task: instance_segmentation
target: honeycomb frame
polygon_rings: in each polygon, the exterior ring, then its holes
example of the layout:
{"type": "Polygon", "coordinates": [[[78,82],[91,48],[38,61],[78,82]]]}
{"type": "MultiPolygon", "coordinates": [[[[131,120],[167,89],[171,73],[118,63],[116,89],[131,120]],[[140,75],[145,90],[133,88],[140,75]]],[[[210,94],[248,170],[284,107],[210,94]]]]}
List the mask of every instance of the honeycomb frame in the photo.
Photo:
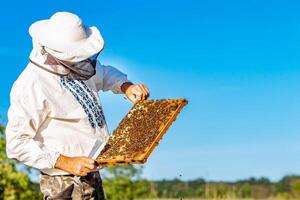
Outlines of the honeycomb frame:
{"type": "Polygon", "coordinates": [[[106,158],[102,156],[104,149],[109,148],[114,148],[113,146],[111,147],[106,143],[98,156],[97,155],[96,161],[99,165],[104,166],[109,166],[121,164],[144,164],[157,145],[173,122],[175,121],[180,112],[183,108],[188,102],[185,98],[178,99],[167,99],[157,100],[144,100],[140,101],[133,105],[130,110],[117,127],[113,132],[109,140],[113,138],[112,136],[120,131],[121,127],[123,127],[119,125],[126,123],[126,120],[129,121],[127,117],[133,114],[135,110],[139,109],[139,106],[144,108],[143,105],[147,105],[147,103],[152,102],[164,102],[168,103],[168,106],[176,105],[178,107],[174,111],[172,110],[169,115],[164,122],[159,122],[160,124],[158,129],[158,133],[155,137],[153,141],[142,150],[141,149],[137,152],[133,153],[130,155],[117,155],[110,158],[106,158]]]}

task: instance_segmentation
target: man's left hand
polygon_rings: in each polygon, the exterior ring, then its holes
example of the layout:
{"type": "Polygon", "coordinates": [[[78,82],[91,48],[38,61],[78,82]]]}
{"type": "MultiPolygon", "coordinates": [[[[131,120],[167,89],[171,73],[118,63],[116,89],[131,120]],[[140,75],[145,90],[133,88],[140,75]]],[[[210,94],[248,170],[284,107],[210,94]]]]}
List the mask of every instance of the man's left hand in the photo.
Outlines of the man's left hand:
{"type": "Polygon", "coordinates": [[[143,84],[133,84],[129,82],[127,82],[123,84],[121,88],[124,93],[131,102],[135,103],[140,100],[144,100],[148,98],[150,94],[150,92],[148,88],[143,84]]]}

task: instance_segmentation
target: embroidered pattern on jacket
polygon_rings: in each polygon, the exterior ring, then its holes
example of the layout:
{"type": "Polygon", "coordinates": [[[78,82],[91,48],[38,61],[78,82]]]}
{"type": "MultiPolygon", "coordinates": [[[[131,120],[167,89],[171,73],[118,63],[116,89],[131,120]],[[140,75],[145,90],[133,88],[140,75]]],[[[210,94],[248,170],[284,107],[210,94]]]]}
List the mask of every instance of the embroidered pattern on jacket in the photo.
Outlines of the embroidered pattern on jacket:
{"type": "Polygon", "coordinates": [[[88,120],[92,128],[96,128],[96,125],[102,129],[105,124],[105,120],[103,111],[96,97],[88,86],[82,81],[69,79],[65,77],[61,77],[60,81],[63,86],[71,92],[80,105],[81,105],[88,117],[88,120]]]}

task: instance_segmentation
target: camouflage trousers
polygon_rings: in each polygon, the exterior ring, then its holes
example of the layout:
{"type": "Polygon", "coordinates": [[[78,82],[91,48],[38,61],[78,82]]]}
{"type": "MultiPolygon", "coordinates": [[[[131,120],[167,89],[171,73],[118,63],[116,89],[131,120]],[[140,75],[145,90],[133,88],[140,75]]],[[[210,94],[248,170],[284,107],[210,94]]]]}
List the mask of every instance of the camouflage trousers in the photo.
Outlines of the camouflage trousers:
{"type": "Polygon", "coordinates": [[[83,200],[105,200],[104,193],[102,185],[102,181],[99,172],[92,172],[86,176],[78,178],[71,175],[53,176],[46,175],[48,174],[41,173],[40,178],[40,188],[45,200],[60,200],[64,199],[83,200]]]}

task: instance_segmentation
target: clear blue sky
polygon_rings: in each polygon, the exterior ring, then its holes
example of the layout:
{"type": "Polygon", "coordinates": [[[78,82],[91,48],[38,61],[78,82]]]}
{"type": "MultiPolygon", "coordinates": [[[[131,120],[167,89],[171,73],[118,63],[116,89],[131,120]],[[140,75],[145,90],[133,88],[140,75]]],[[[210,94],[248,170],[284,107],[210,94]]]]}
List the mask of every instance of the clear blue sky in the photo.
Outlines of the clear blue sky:
{"type": "MultiPolygon", "coordinates": [[[[299,1],[260,1],[256,0],[242,1],[222,0],[201,1],[197,0],[173,1],[152,0],[148,1],[129,0],[125,1],[101,1],[97,0],[79,1],[44,0],[40,1],[12,1],[1,2],[0,15],[1,24],[0,39],[1,78],[0,83],[0,104],[1,122],[7,123],[6,113],[9,106],[9,92],[13,82],[26,65],[31,47],[31,39],[28,33],[28,27],[36,20],[48,18],[56,11],[70,11],[79,14],[87,25],[95,25],[100,29],[106,42],[106,48],[99,58],[105,64],[111,64],[126,72],[132,81],[145,83],[151,89],[152,99],[185,97],[190,103],[169,130],[161,143],[151,156],[145,167],[144,176],[151,179],[174,178],[181,174],[183,179],[202,177],[214,180],[236,180],[253,176],[257,177],[264,176],[276,180],[287,174],[300,173],[300,15],[299,1]]],[[[130,103],[124,100],[121,95],[101,94],[110,130],[114,128],[130,108],[130,103]]]]}

